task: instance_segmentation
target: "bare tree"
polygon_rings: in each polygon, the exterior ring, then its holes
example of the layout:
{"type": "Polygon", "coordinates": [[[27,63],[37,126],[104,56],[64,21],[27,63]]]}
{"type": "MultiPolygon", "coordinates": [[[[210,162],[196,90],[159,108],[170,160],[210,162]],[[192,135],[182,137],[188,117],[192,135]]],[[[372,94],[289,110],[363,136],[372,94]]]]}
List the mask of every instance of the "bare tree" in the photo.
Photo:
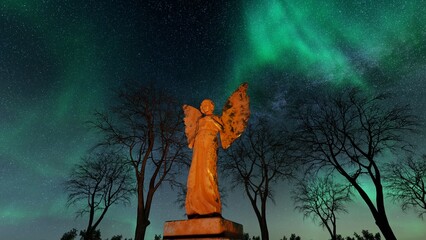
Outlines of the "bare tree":
{"type": "Polygon", "coordinates": [[[293,199],[296,205],[296,209],[303,213],[305,217],[311,217],[313,221],[320,220],[320,226],[327,229],[330,235],[332,240],[338,240],[337,229],[337,214],[340,212],[347,212],[345,205],[347,202],[351,201],[351,185],[345,185],[334,182],[330,176],[323,178],[319,178],[309,181],[304,180],[299,182],[299,183],[293,192],[293,199]]]}
{"type": "Polygon", "coordinates": [[[401,203],[401,206],[404,211],[410,208],[414,208],[417,209],[418,215],[421,219],[425,213],[426,215],[426,155],[423,155],[421,158],[416,160],[410,157],[405,160],[397,162],[387,165],[386,172],[384,179],[386,183],[386,186],[389,190],[387,194],[389,196],[394,200],[401,203]]]}
{"type": "Polygon", "coordinates": [[[77,230],[74,228],[72,229],[68,232],[64,233],[60,240],[74,240],[77,235],[77,230]]]}
{"type": "Polygon", "coordinates": [[[89,219],[87,227],[83,235],[85,240],[92,239],[92,235],[96,232],[96,229],[104,217],[108,210],[112,205],[121,203],[126,204],[130,202],[130,197],[134,191],[133,182],[131,178],[129,165],[126,165],[122,158],[118,155],[109,151],[108,153],[95,153],[83,159],[82,163],[76,165],[65,184],[65,187],[68,194],[67,206],[76,205],[81,208],[77,211],[78,216],[89,215],[89,219]],[[78,203],[84,203],[81,205],[78,203]]]}
{"type": "Polygon", "coordinates": [[[242,186],[249,200],[256,215],[260,227],[262,240],[269,240],[269,235],[267,221],[267,215],[266,208],[268,199],[273,200],[273,186],[278,182],[284,178],[290,176],[292,172],[289,159],[286,159],[288,147],[285,140],[284,135],[279,132],[268,125],[267,120],[263,118],[256,121],[252,118],[246,131],[240,140],[238,140],[225,152],[226,158],[223,165],[225,171],[232,179],[232,187],[242,186]]]}
{"type": "Polygon", "coordinates": [[[354,233],[354,235],[356,239],[357,240],[381,240],[381,237],[379,233],[374,234],[369,232],[368,230],[362,230],[362,235],[360,235],[356,233],[354,233]]]}
{"type": "Polygon", "coordinates": [[[338,94],[331,94],[309,101],[305,101],[303,105],[298,106],[296,118],[299,125],[295,138],[301,148],[300,155],[304,163],[312,169],[327,168],[336,171],[348,181],[360,195],[363,200],[367,205],[374,218],[377,225],[386,239],[392,240],[396,238],[389,224],[385,209],[382,179],[382,172],[379,165],[379,157],[386,150],[396,151],[403,149],[406,143],[403,138],[406,133],[412,131],[416,125],[418,119],[410,113],[408,106],[397,106],[388,101],[389,96],[381,95],[370,97],[365,96],[359,91],[354,89],[338,94]],[[370,182],[374,188],[375,195],[370,197],[359,181],[361,177],[370,182]]]}
{"type": "Polygon", "coordinates": [[[292,233],[288,239],[285,235],[282,239],[279,240],[301,240],[301,237],[293,233],[292,233]]]}
{"type": "Polygon", "coordinates": [[[345,238],[340,235],[338,235],[337,240],[381,240],[381,236],[380,233],[376,233],[376,234],[371,233],[367,230],[362,230],[361,235],[357,234],[359,233],[354,232],[354,237],[347,236],[346,238],[345,238]]]}
{"type": "Polygon", "coordinates": [[[161,185],[165,182],[173,183],[178,172],[176,169],[177,163],[189,160],[186,156],[186,148],[183,130],[182,110],[175,100],[163,91],[158,90],[153,87],[141,87],[136,84],[132,86],[128,85],[122,91],[118,92],[118,103],[105,113],[96,112],[96,120],[92,122],[93,126],[102,132],[105,136],[103,145],[119,147],[126,153],[135,173],[137,184],[138,207],[137,208],[137,220],[135,232],[135,240],[140,240],[144,239],[146,230],[150,223],[149,218],[151,212],[151,208],[155,193],[161,185]]]}

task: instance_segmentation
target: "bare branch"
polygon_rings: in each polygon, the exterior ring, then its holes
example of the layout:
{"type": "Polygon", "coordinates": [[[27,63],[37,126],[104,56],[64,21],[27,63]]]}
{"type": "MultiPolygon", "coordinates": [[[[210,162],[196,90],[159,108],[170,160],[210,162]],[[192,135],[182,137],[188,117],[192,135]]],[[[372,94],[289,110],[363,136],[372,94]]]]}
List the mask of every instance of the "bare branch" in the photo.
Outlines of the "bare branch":
{"type": "Polygon", "coordinates": [[[370,210],[379,228],[387,239],[396,239],[389,225],[384,207],[384,197],[379,157],[385,151],[390,151],[394,153],[404,151],[409,144],[405,141],[404,136],[414,130],[418,125],[418,118],[412,115],[408,106],[398,106],[389,101],[390,95],[381,94],[374,96],[368,96],[357,89],[343,89],[342,92],[334,92],[305,100],[304,104],[297,106],[297,110],[293,111],[293,117],[297,121],[298,126],[293,138],[300,147],[298,155],[309,171],[313,170],[317,171],[324,170],[336,171],[348,181],[360,195],[370,210]],[[375,188],[375,197],[371,198],[357,181],[360,176],[366,176],[375,188]]]}
{"type": "Polygon", "coordinates": [[[351,185],[346,185],[335,183],[332,178],[330,176],[323,178],[318,178],[311,180],[304,180],[299,182],[292,194],[292,197],[298,210],[304,214],[304,218],[311,217],[314,222],[318,219],[320,226],[327,229],[332,239],[337,239],[337,235],[336,226],[337,218],[336,214],[340,212],[347,212],[345,205],[347,202],[351,201],[352,194],[351,189],[351,185]]]}
{"type": "Polygon", "coordinates": [[[180,165],[188,165],[188,159],[184,137],[181,105],[176,102],[168,93],[151,86],[142,86],[137,83],[126,86],[117,92],[118,99],[115,105],[109,109],[107,113],[96,113],[92,126],[104,135],[104,140],[100,145],[110,146],[121,149],[125,153],[133,168],[136,177],[138,201],[137,229],[135,238],[139,239],[149,224],[149,219],[152,201],[155,193],[164,182],[175,184],[180,165]]]}
{"type": "Polygon", "coordinates": [[[405,211],[410,208],[414,208],[418,214],[419,217],[423,219],[423,217],[426,213],[426,155],[424,155],[420,158],[415,160],[413,157],[409,157],[403,160],[386,165],[384,178],[386,186],[389,190],[387,194],[390,197],[396,202],[401,202],[401,208],[405,211]]]}
{"type": "Polygon", "coordinates": [[[243,189],[250,202],[257,217],[262,233],[262,238],[267,238],[266,207],[268,199],[273,201],[273,185],[282,180],[291,177],[293,168],[292,163],[288,153],[290,146],[282,133],[271,127],[266,118],[254,119],[252,118],[246,131],[225,153],[223,168],[227,176],[232,179],[232,187],[242,186],[243,189]]]}
{"type": "Polygon", "coordinates": [[[78,206],[77,216],[89,215],[89,221],[86,233],[90,233],[94,231],[105,215],[111,205],[121,203],[130,203],[130,197],[134,192],[134,187],[132,187],[132,180],[130,176],[129,165],[125,162],[121,156],[113,152],[105,152],[97,153],[95,152],[83,159],[81,163],[76,165],[72,171],[68,179],[64,184],[65,188],[68,193],[67,207],[78,206]],[[100,212],[96,220],[94,217],[100,212]],[[83,205],[80,204],[82,201],[83,205]]]}

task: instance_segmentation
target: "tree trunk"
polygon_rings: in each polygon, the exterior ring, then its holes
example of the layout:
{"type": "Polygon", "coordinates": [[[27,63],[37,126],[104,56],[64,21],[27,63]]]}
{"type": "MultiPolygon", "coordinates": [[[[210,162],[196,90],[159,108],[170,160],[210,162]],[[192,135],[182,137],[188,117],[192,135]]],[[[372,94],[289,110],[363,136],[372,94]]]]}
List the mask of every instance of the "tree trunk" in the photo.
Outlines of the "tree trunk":
{"type": "MultiPolygon", "coordinates": [[[[267,197],[266,193],[262,196],[261,194],[261,217],[259,220],[260,227],[261,231],[262,240],[269,240],[269,234],[267,225],[266,212],[266,205],[267,197]]],[[[268,191],[268,181],[266,181],[266,191],[268,191]]]]}
{"type": "Polygon", "coordinates": [[[333,229],[332,240],[337,240],[337,230],[336,217],[333,211],[332,216],[332,225],[333,229]]]}
{"type": "Polygon", "coordinates": [[[94,206],[94,195],[92,195],[92,204],[90,206],[89,218],[89,222],[85,232],[85,235],[83,237],[84,240],[91,240],[92,236],[93,227],[92,226],[94,218],[94,211],[95,213],[94,206]]]}
{"type": "Polygon", "coordinates": [[[135,240],[144,240],[146,229],[150,223],[148,219],[146,219],[144,212],[138,211],[137,218],[137,223],[135,233],[135,240]]]}
{"type": "Polygon", "coordinates": [[[386,240],[396,240],[396,236],[394,235],[393,231],[390,226],[387,216],[384,204],[384,199],[383,188],[381,182],[380,176],[380,172],[377,171],[377,180],[375,181],[376,191],[376,201],[378,213],[378,215],[376,219],[376,223],[379,228],[384,236],[386,240]]]}
{"type": "Polygon", "coordinates": [[[138,187],[137,192],[138,190],[138,197],[137,220],[135,232],[135,239],[133,240],[144,240],[146,231],[146,228],[149,226],[150,222],[148,218],[149,218],[149,211],[145,205],[144,200],[144,194],[142,184],[143,186],[143,178],[141,175],[137,175],[138,179],[138,187]]]}
{"type": "Polygon", "coordinates": [[[397,239],[393,232],[387,219],[387,217],[385,213],[379,213],[378,217],[376,219],[376,224],[379,228],[381,232],[386,240],[395,240],[397,239]]]}
{"type": "Polygon", "coordinates": [[[372,214],[376,224],[386,240],[396,240],[396,237],[393,232],[392,228],[391,228],[385,211],[383,189],[381,184],[379,180],[374,181],[376,192],[376,201],[377,209],[374,205],[372,201],[366,192],[361,187],[356,181],[356,180],[351,177],[344,171],[339,171],[352,185],[356,190],[367,205],[369,209],[372,214]]]}
{"type": "Polygon", "coordinates": [[[262,217],[259,221],[261,233],[261,239],[264,240],[269,240],[269,234],[267,224],[266,218],[267,217],[263,216],[262,217]]]}
{"type": "Polygon", "coordinates": [[[92,238],[92,228],[90,227],[89,229],[89,226],[86,230],[86,232],[84,234],[83,239],[86,240],[91,240],[92,238]]]}
{"type": "Polygon", "coordinates": [[[262,240],[269,240],[269,234],[267,225],[266,214],[266,204],[262,204],[262,214],[261,212],[257,206],[256,202],[250,193],[247,186],[245,187],[247,195],[249,198],[252,206],[257,218],[260,228],[261,232],[261,236],[262,240]]]}
{"type": "Polygon", "coordinates": [[[397,239],[393,232],[393,231],[389,223],[384,207],[383,192],[380,188],[380,190],[376,189],[376,198],[377,210],[374,206],[367,194],[356,184],[352,184],[358,191],[363,199],[367,204],[375,220],[375,222],[378,227],[386,240],[395,240],[397,239]]]}

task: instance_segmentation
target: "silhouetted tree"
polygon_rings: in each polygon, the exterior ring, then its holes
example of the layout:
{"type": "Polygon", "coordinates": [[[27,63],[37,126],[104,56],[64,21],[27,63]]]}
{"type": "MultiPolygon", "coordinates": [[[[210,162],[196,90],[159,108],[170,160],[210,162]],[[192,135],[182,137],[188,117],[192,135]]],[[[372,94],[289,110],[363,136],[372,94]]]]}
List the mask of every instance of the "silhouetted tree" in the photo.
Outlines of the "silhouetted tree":
{"type": "Polygon", "coordinates": [[[413,130],[417,122],[417,118],[410,114],[408,106],[397,106],[387,100],[388,96],[382,95],[367,97],[357,90],[352,90],[344,92],[331,94],[307,100],[302,104],[297,106],[295,117],[299,128],[295,135],[295,140],[301,148],[299,153],[303,162],[311,169],[319,169],[326,168],[336,171],[348,181],[360,195],[363,200],[367,205],[374,218],[377,225],[387,240],[392,240],[396,239],[388,220],[385,209],[382,181],[382,172],[378,164],[379,158],[385,150],[399,150],[406,145],[403,137],[406,133],[413,130]],[[364,188],[359,182],[360,177],[371,182],[375,192],[374,196],[369,196],[364,188]]]}
{"type": "Polygon", "coordinates": [[[254,236],[250,237],[249,233],[244,233],[243,236],[242,240],[260,240],[260,236],[254,236]]]}
{"type": "Polygon", "coordinates": [[[301,237],[293,233],[291,234],[289,239],[285,236],[281,239],[279,240],[301,240],[301,237]]]}
{"type": "Polygon", "coordinates": [[[77,230],[74,228],[68,232],[64,233],[60,240],[74,240],[77,235],[77,230]]]}
{"type": "Polygon", "coordinates": [[[87,230],[80,231],[81,240],[82,239],[99,240],[103,240],[101,238],[101,233],[99,229],[93,229],[89,232],[85,231],[87,230]]]}
{"type": "Polygon", "coordinates": [[[340,235],[337,236],[337,240],[381,240],[380,232],[375,234],[374,235],[367,230],[362,230],[362,235],[360,235],[355,232],[354,233],[354,237],[347,236],[346,238],[345,238],[340,235]]]}
{"type": "Polygon", "coordinates": [[[135,240],[144,240],[146,229],[150,223],[149,219],[151,211],[152,202],[156,191],[164,182],[174,182],[177,171],[175,171],[176,163],[188,160],[186,156],[186,143],[183,132],[184,127],[181,106],[169,95],[165,91],[161,91],[152,87],[143,87],[136,85],[126,86],[122,91],[118,92],[118,102],[105,113],[97,112],[95,121],[91,122],[95,128],[101,131],[105,136],[103,145],[120,147],[126,153],[135,173],[137,184],[137,194],[138,198],[137,217],[135,233],[135,240]]]}
{"type": "Polygon", "coordinates": [[[342,212],[347,212],[344,204],[351,200],[351,185],[346,185],[335,183],[332,178],[330,176],[322,178],[316,178],[310,181],[302,180],[299,183],[293,192],[293,197],[297,209],[304,214],[304,217],[311,217],[313,221],[320,220],[320,226],[327,229],[332,240],[337,240],[337,213],[342,212]]]}
{"type": "Polygon", "coordinates": [[[111,240],[122,240],[122,235],[116,235],[112,237],[111,240]]]}
{"type": "Polygon", "coordinates": [[[424,214],[426,214],[426,155],[422,155],[421,159],[415,160],[411,157],[404,160],[387,165],[385,177],[386,186],[389,190],[387,194],[394,200],[401,203],[401,206],[404,211],[412,207],[418,212],[418,216],[422,219],[424,214]]]}
{"type": "Polygon", "coordinates": [[[249,240],[250,238],[249,234],[247,233],[243,233],[243,240],[249,240]]]}
{"type": "Polygon", "coordinates": [[[232,179],[232,187],[242,186],[250,202],[255,213],[260,227],[262,240],[269,240],[266,208],[268,199],[273,200],[273,193],[272,189],[275,184],[284,178],[290,176],[292,171],[289,159],[286,158],[288,147],[286,144],[285,135],[281,133],[269,126],[266,118],[260,119],[251,119],[245,133],[243,134],[242,139],[238,140],[225,152],[226,158],[223,165],[225,171],[232,179]]]}
{"type": "Polygon", "coordinates": [[[374,235],[367,230],[362,230],[362,235],[360,235],[356,233],[354,233],[355,239],[358,240],[381,240],[381,237],[379,233],[377,233],[374,235]]]}
{"type": "Polygon", "coordinates": [[[162,240],[162,236],[160,233],[159,235],[155,234],[154,239],[155,240],[162,240]]]}
{"type": "Polygon", "coordinates": [[[301,240],[300,236],[295,236],[297,235],[293,233],[293,235],[292,233],[289,239],[290,240],[301,240]]]}
{"type": "Polygon", "coordinates": [[[355,238],[348,236],[345,238],[339,234],[338,236],[337,234],[337,240],[355,240],[355,238]]]}
{"type": "Polygon", "coordinates": [[[130,174],[130,167],[123,160],[120,156],[112,152],[105,153],[95,153],[83,159],[83,162],[75,166],[65,184],[66,191],[68,192],[67,206],[75,205],[81,208],[77,211],[78,217],[88,213],[89,219],[88,224],[86,229],[83,233],[83,238],[92,240],[95,233],[95,230],[104,217],[110,207],[115,204],[122,203],[126,204],[130,202],[130,195],[134,192],[134,188],[132,182],[130,174]]]}

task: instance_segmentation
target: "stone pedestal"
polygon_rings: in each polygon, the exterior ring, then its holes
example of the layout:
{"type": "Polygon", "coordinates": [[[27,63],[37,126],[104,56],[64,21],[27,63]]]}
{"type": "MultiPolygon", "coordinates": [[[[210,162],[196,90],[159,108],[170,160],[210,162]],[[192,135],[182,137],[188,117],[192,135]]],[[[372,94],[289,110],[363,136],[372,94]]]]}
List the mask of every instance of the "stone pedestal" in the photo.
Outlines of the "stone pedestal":
{"type": "Polygon", "coordinates": [[[185,220],[167,221],[164,226],[163,238],[172,240],[177,239],[181,240],[184,239],[236,239],[240,240],[243,236],[243,225],[224,219],[220,217],[213,217],[211,218],[201,218],[185,220]]]}

